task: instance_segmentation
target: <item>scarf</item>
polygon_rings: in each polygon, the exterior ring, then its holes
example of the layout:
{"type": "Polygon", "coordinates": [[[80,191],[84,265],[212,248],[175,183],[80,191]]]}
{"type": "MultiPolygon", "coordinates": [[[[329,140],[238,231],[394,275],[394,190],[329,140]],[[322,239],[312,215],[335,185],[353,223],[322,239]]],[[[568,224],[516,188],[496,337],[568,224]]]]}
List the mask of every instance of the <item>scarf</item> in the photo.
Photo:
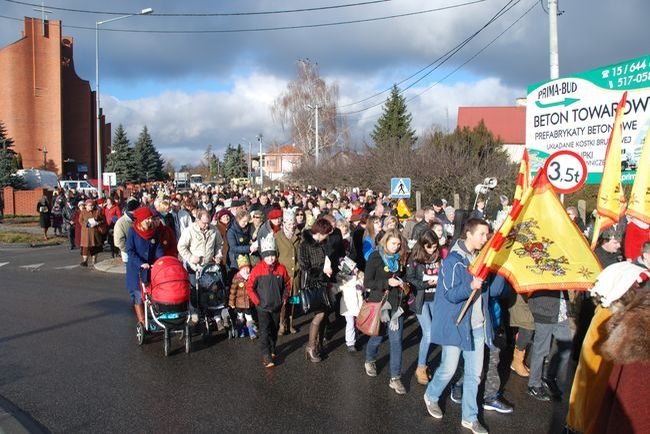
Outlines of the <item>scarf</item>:
{"type": "Polygon", "coordinates": [[[380,246],[378,250],[381,257],[384,263],[390,272],[394,273],[399,271],[399,259],[400,257],[399,252],[392,254],[385,253],[383,247],[380,246]]]}
{"type": "Polygon", "coordinates": [[[145,230],[141,228],[139,223],[136,222],[133,226],[134,231],[142,238],[146,240],[149,240],[153,238],[157,231],[157,228],[154,226],[146,230],[145,230]]]}

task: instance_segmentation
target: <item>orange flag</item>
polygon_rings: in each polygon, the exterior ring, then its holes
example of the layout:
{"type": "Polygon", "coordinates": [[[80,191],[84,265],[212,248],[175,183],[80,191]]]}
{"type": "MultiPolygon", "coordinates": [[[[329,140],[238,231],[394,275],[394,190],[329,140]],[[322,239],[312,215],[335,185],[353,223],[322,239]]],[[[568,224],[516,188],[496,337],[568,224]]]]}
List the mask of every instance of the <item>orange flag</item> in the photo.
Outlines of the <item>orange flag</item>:
{"type": "Polygon", "coordinates": [[[644,222],[650,225],[650,127],[649,127],[644,141],[640,159],[637,165],[637,170],[635,180],[630,194],[630,198],[627,211],[627,214],[644,222]]]}
{"type": "Polygon", "coordinates": [[[525,191],[520,203],[514,206],[501,227],[493,236],[470,266],[469,272],[484,279],[491,270],[506,278],[517,292],[524,293],[539,290],[585,290],[591,288],[601,270],[601,266],[580,231],[567,215],[562,204],[547,179],[545,169],[541,168],[529,189],[525,191]]]}
{"type": "Polygon", "coordinates": [[[525,147],[520,166],[517,181],[516,187],[514,195],[513,206],[518,204],[520,202],[523,195],[530,185],[530,169],[529,156],[526,148],[525,147]]]}
{"type": "Polygon", "coordinates": [[[605,158],[605,164],[603,170],[602,177],[597,199],[597,214],[594,227],[591,246],[594,248],[601,232],[618,222],[625,210],[622,200],[623,191],[621,181],[621,159],[622,125],[624,112],[627,96],[627,92],[625,92],[617,107],[613,127],[609,137],[605,158]]]}

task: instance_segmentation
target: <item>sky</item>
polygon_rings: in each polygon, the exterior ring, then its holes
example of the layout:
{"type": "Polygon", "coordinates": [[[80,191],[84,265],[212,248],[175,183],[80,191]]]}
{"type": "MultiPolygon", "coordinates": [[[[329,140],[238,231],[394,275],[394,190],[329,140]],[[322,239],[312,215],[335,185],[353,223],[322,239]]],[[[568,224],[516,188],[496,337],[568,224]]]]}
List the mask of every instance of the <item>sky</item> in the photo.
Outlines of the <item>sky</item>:
{"type": "MultiPolygon", "coordinates": [[[[100,25],[100,102],[113,129],[122,124],[132,142],[146,125],[159,152],[176,166],[199,163],[208,145],[220,156],[229,144],[258,147],[256,136],[262,134],[264,143],[290,143],[289,133],[271,116],[271,107],[296,75],[296,61],[307,58],[318,64],[321,77],[329,84],[339,85],[339,113],[349,126],[354,148],[368,141],[392,85],[396,83],[404,92],[413,127],[419,135],[430,128],[455,129],[458,106],[508,106],[527,94],[527,86],[550,79],[547,0],[223,0],[212,2],[197,0],[114,0],[110,2],[81,0],[44,0],[47,18],[62,21],[64,35],[73,37],[75,71],[95,89],[95,23],[153,7],[153,15],[133,16],[100,25]],[[454,49],[470,37],[469,42],[459,50],[454,49]]],[[[647,19],[650,15],[649,0],[594,1],[590,0],[560,0],[558,23],[559,67],[561,77],[648,54],[647,19]]],[[[39,0],[0,0],[0,47],[20,39],[24,16],[41,17],[39,0]]]]}

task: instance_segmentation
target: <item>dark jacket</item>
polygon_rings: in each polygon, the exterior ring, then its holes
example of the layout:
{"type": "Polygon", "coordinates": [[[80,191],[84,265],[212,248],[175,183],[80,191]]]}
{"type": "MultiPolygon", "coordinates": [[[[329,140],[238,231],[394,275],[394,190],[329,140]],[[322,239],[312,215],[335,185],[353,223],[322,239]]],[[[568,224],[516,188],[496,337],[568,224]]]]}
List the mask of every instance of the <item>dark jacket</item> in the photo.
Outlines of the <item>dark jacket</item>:
{"type": "MultiPolygon", "coordinates": [[[[464,246],[464,242],[460,240],[452,248],[449,254],[442,262],[437,290],[432,314],[431,343],[460,347],[464,351],[474,351],[471,320],[473,307],[471,305],[457,327],[456,321],[472,291],[470,285],[473,278],[468,269],[472,257],[464,246]]],[[[486,344],[493,347],[494,332],[492,322],[492,316],[489,310],[489,297],[500,297],[505,291],[505,280],[500,276],[491,275],[484,283],[481,289],[482,311],[485,322],[486,344]]]]}
{"type": "Polygon", "coordinates": [[[431,225],[423,219],[419,222],[415,224],[412,230],[411,234],[411,238],[412,240],[416,240],[424,233],[431,228],[431,225]]]}
{"type": "Polygon", "coordinates": [[[318,242],[313,237],[310,230],[304,230],[302,234],[302,242],[300,242],[298,259],[303,275],[303,283],[307,285],[329,281],[329,278],[323,271],[326,256],[325,243],[318,242]]]}
{"type": "Polygon", "coordinates": [[[242,255],[250,255],[251,236],[248,224],[246,228],[240,227],[236,220],[231,223],[226,235],[228,243],[228,260],[227,265],[228,269],[237,269],[237,256],[242,255]]]}
{"type": "MultiPolygon", "coordinates": [[[[143,238],[131,227],[128,232],[126,242],[126,251],[128,255],[128,260],[126,266],[126,286],[129,291],[136,291],[140,289],[140,274],[142,264],[147,263],[151,265],[159,258],[164,255],[163,249],[159,240],[156,235],[148,241],[143,238]]],[[[143,271],[143,278],[148,284],[149,278],[149,273],[143,271]]]]}
{"type": "Polygon", "coordinates": [[[262,311],[271,312],[278,312],[281,308],[282,304],[287,301],[290,290],[290,279],[284,266],[276,262],[271,267],[262,259],[252,270],[246,285],[246,290],[250,300],[254,304],[262,311]]]}
{"type": "Polygon", "coordinates": [[[436,261],[431,263],[423,264],[410,260],[408,261],[406,272],[406,280],[410,285],[411,290],[415,295],[415,304],[412,308],[416,314],[421,314],[424,301],[433,301],[435,294],[436,286],[431,286],[428,281],[423,280],[424,275],[439,275],[440,262],[436,261]]]}
{"type": "Polygon", "coordinates": [[[339,228],[334,228],[333,232],[328,237],[325,242],[325,251],[331,262],[333,271],[330,281],[335,281],[335,278],[338,273],[340,261],[346,256],[346,250],[345,245],[341,231],[339,228]]]}
{"type": "Polygon", "coordinates": [[[364,274],[364,286],[369,291],[368,300],[376,302],[381,300],[387,290],[388,292],[387,300],[391,306],[391,313],[399,307],[402,303],[406,301],[403,296],[403,290],[399,287],[390,287],[388,284],[388,279],[395,276],[401,279],[404,275],[404,267],[401,263],[398,271],[394,273],[389,271],[381,256],[378,251],[373,251],[369,257],[366,266],[366,270],[364,274]]]}
{"type": "Polygon", "coordinates": [[[623,260],[621,252],[609,252],[602,248],[602,246],[598,246],[594,251],[594,255],[595,254],[603,269],[610,265],[620,262],[623,260]]]}
{"type": "Polygon", "coordinates": [[[531,294],[528,298],[528,305],[532,315],[536,323],[555,324],[558,322],[558,318],[560,307],[560,298],[563,294],[568,310],[569,308],[568,294],[564,291],[537,291],[531,294]]]}

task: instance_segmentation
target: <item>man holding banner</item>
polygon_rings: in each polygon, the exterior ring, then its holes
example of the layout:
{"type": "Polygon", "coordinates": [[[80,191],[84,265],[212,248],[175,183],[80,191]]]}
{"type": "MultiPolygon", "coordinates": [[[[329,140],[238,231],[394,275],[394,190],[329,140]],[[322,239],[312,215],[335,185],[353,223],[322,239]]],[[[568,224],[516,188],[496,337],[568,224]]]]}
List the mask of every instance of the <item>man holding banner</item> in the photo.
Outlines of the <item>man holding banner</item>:
{"type": "Polygon", "coordinates": [[[442,263],[437,293],[434,302],[432,318],[431,342],[442,346],[441,363],[427,387],[424,399],[429,414],[436,419],[442,418],[443,414],[438,404],[438,399],[456,372],[461,353],[464,359],[464,375],[462,399],[462,426],[469,429],[474,433],[488,433],[478,420],[477,395],[483,369],[484,345],[492,345],[493,331],[489,309],[489,297],[500,296],[504,288],[503,281],[498,285],[488,286],[483,278],[472,276],[468,271],[469,265],[487,241],[489,226],[486,221],[479,219],[469,219],[465,226],[463,239],[458,240],[442,263]],[[467,314],[457,323],[465,304],[468,304],[467,314]]]}

